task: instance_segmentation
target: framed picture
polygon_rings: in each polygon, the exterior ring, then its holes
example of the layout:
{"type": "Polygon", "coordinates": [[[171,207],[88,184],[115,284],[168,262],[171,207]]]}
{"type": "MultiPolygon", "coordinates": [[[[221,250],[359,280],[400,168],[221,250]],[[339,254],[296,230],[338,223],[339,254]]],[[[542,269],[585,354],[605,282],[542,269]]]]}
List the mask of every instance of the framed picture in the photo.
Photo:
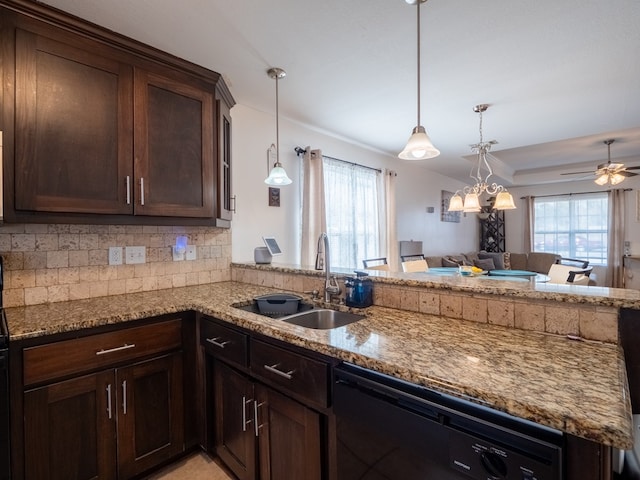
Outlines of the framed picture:
{"type": "Polygon", "coordinates": [[[441,193],[441,221],[445,222],[449,222],[460,223],[460,217],[461,219],[460,211],[450,212],[448,210],[450,201],[454,194],[453,192],[446,191],[442,190],[441,193]]]}
{"type": "Polygon", "coordinates": [[[280,188],[274,187],[269,187],[269,206],[280,207],[280,188]]]}

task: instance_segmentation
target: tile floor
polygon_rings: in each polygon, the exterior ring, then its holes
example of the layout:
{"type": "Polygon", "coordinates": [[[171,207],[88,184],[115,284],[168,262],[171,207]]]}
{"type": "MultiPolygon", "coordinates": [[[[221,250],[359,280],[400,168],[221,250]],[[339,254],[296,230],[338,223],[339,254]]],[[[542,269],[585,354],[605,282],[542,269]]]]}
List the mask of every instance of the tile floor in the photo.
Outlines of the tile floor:
{"type": "Polygon", "coordinates": [[[211,459],[203,452],[197,452],[145,478],[144,480],[234,480],[234,477],[223,468],[218,462],[211,459]]]}

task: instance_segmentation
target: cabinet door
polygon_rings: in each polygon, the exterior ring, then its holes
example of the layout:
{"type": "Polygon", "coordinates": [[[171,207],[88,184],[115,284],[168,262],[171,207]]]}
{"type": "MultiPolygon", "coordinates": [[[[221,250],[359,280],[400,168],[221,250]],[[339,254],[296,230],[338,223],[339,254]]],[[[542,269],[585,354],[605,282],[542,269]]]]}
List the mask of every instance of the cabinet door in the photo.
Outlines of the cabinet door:
{"type": "Polygon", "coordinates": [[[226,103],[223,99],[216,98],[216,105],[218,125],[218,218],[222,220],[231,221],[235,208],[235,198],[232,194],[231,188],[231,175],[232,171],[231,158],[231,125],[230,110],[226,103]]]}
{"type": "Polygon", "coordinates": [[[25,471],[25,479],[70,480],[109,479],[116,478],[116,432],[115,387],[113,371],[109,371],[73,379],[28,391],[24,393],[25,471]]]}
{"type": "Polygon", "coordinates": [[[260,480],[294,479],[317,480],[322,479],[320,432],[320,415],[307,407],[264,386],[256,383],[257,412],[260,472],[260,480]]]}
{"type": "Polygon", "coordinates": [[[136,198],[135,213],[145,215],[214,218],[214,137],[213,95],[198,86],[175,80],[142,70],[135,70],[135,105],[134,110],[136,119],[134,140],[135,158],[136,198]]]}
{"type": "Polygon", "coordinates": [[[214,361],[214,412],[216,453],[221,459],[240,480],[250,480],[256,477],[256,444],[254,420],[254,402],[252,382],[246,377],[223,363],[214,361]]]}
{"type": "Polygon", "coordinates": [[[116,382],[118,386],[118,452],[119,474],[120,478],[129,478],[175,456],[184,449],[184,424],[182,366],[182,353],[175,353],[116,370],[116,382]]]}
{"type": "Polygon", "coordinates": [[[127,178],[132,179],[133,68],[104,56],[107,51],[104,47],[86,40],[77,43],[76,47],[21,29],[16,29],[15,178],[15,210],[50,212],[121,214],[132,213],[132,205],[127,203],[127,178]]]}

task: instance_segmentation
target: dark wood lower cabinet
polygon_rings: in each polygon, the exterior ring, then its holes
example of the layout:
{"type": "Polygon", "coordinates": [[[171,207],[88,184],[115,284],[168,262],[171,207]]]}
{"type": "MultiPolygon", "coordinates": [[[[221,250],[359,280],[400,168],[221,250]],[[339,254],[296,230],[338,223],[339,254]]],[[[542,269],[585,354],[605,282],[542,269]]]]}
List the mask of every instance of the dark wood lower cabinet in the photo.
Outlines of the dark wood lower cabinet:
{"type": "Polygon", "coordinates": [[[184,447],[183,442],[182,354],[178,352],[128,366],[79,377],[26,391],[24,395],[25,449],[25,479],[76,480],[130,478],[180,453],[184,447]]]}
{"type": "Polygon", "coordinates": [[[320,414],[270,388],[257,384],[255,388],[257,402],[258,444],[260,471],[260,479],[264,480],[293,479],[319,480],[322,478],[321,449],[320,414]]]}
{"type": "Polygon", "coordinates": [[[129,478],[162,463],[180,453],[184,447],[184,426],[182,385],[182,353],[175,353],[162,357],[133,365],[116,371],[116,380],[120,389],[118,397],[118,456],[119,478],[129,478]]]}
{"type": "Polygon", "coordinates": [[[215,451],[220,458],[240,480],[250,480],[258,478],[262,480],[294,479],[317,480],[322,479],[321,414],[258,382],[219,361],[213,361],[214,389],[213,406],[215,422],[215,451]]]}
{"type": "Polygon", "coordinates": [[[28,391],[24,394],[25,424],[25,478],[30,479],[66,480],[109,479],[116,478],[116,426],[113,396],[109,402],[109,387],[115,395],[115,379],[114,370],[80,377],[28,391]]]}

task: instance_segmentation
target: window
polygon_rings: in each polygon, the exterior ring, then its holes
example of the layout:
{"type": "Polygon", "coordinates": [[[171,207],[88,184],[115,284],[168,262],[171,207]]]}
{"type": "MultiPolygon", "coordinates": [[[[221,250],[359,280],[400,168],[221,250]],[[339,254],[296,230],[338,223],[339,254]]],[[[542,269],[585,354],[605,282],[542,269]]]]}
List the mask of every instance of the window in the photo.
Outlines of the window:
{"type": "Polygon", "coordinates": [[[380,248],[383,243],[380,237],[383,233],[379,221],[379,180],[381,173],[377,170],[326,157],[323,157],[325,200],[325,207],[327,219],[327,233],[329,238],[332,267],[351,269],[362,268],[362,259],[373,258],[384,255],[380,248]]]}
{"type": "Polygon", "coordinates": [[[534,251],[556,253],[564,257],[588,260],[593,265],[607,265],[608,215],[608,196],[606,192],[585,194],[575,194],[568,196],[555,196],[534,198],[534,251]]]}

